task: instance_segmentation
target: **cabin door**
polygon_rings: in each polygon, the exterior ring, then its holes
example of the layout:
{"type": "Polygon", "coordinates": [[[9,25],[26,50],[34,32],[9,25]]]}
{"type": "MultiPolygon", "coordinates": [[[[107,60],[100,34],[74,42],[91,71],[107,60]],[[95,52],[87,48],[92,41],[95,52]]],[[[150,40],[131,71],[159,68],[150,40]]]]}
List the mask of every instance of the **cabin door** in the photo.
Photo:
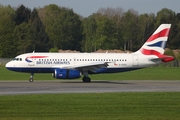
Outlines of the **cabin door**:
{"type": "Polygon", "coordinates": [[[133,66],[139,66],[139,64],[138,55],[133,55],[133,66]]]}

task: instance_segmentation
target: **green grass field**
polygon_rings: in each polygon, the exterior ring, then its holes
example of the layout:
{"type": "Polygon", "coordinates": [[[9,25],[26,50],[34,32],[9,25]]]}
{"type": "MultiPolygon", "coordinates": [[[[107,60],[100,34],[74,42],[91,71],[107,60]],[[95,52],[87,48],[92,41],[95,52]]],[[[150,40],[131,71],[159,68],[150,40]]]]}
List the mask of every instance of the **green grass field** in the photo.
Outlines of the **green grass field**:
{"type": "MultiPolygon", "coordinates": [[[[129,92],[127,93],[93,93],[71,94],[45,94],[23,95],[10,95],[0,96],[0,120],[179,120],[180,116],[180,92],[129,92]]],[[[153,67],[124,73],[111,74],[107,74],[91,75],[90,77],[95,80],[180,80],[180,68],[170,68],[153,67]]],[[[28,80],[30,74],[26,73],[21,73],[13,72],[8,70],[4,67],[0,67],[0,80],[28,80]]],[[[50,74],[35,74],[35,80],[54,80],[50,74]]]]}
{"type": "Polygon", "coordinates": [[[102,93],[80,94],[52,94],[30,95],[0,96],[0,119],[3,120],[63,120],[179,120],[180,116],[180,92],[169,92],[151,93],[102,93]]]}
{"type": "MultiPolygon", "coordinates": [[[[180,80],[180,68],[178,67],[149,67],[151,68],[147,68],[133,71],[120,73],[110,74],[102,74],[90,75],[91,79],[94,80],[180,80]]],[[[7,70],[5,67],[1,66],[0,69],[0,80],[28,80],[30,76],[30,74],[28,73],[20,73],[7,70]]],[[[35,80],[54,80],[56,79],[52,78],[52,74],[35,74],[34,77],[35,80]]]]}

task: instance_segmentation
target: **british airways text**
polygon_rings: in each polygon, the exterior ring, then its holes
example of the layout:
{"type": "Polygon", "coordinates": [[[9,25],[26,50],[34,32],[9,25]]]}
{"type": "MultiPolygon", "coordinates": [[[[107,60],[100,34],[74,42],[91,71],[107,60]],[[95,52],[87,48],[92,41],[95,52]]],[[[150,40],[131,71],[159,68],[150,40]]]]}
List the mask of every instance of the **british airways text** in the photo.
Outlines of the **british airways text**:
{"type": "Polygon", "coordinates": [[[36,64],[56,64],[56,65],[60,64],[64,64],[69,65],[71,63],[68,61],[36,61],[36,64]]]}

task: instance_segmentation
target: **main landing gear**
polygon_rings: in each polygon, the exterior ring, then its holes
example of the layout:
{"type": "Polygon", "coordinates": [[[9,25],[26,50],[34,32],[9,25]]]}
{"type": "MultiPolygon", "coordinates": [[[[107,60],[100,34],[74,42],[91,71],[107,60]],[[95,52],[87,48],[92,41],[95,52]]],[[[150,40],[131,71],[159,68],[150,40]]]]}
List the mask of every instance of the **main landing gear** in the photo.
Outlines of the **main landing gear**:
{"type": "Polygon", "coordinates": [[[30,77],[29,82],[33,82],[35,80],[33,79],[34,73],[31,73],[30,77]]]}
{"type": "Polygon", "coordinates": [[[91,82],[91,79],[88,77],[84,76],[82,80],[84,81],[82,82],[91,82]]]}
{"type": "Polygon", "coordinates": [[[83,82],[91,82],[91,80],[88,76],[88,72],[86,71],[84,72],[83,73],[84,77],[82,79],[83,82]]]}

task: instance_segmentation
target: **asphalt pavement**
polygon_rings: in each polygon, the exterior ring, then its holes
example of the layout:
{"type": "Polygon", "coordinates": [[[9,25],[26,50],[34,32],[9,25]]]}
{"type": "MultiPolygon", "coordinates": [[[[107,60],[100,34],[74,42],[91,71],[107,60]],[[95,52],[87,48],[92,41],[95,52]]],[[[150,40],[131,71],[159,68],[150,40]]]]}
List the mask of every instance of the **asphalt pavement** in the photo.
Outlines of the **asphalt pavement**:
{"type": "Polygon", "coordinates": [[[180,92],[180,80],[159,80],[161,81],[153,80],[134,80],[114,81],[107,81],[103,80],[93,81],[90,83],[84,83],[81,81],[74,80],[72,81],[61,81],[57,80],[47,81],[46,80],[42,81],[35,81],[31,84],[28,80],[26,81],[0,81],[0,95],[7,95],[26,94],[45,94],[64,93],[96,93],[101,92],[99,93],[114,92],[180,92]]]}

